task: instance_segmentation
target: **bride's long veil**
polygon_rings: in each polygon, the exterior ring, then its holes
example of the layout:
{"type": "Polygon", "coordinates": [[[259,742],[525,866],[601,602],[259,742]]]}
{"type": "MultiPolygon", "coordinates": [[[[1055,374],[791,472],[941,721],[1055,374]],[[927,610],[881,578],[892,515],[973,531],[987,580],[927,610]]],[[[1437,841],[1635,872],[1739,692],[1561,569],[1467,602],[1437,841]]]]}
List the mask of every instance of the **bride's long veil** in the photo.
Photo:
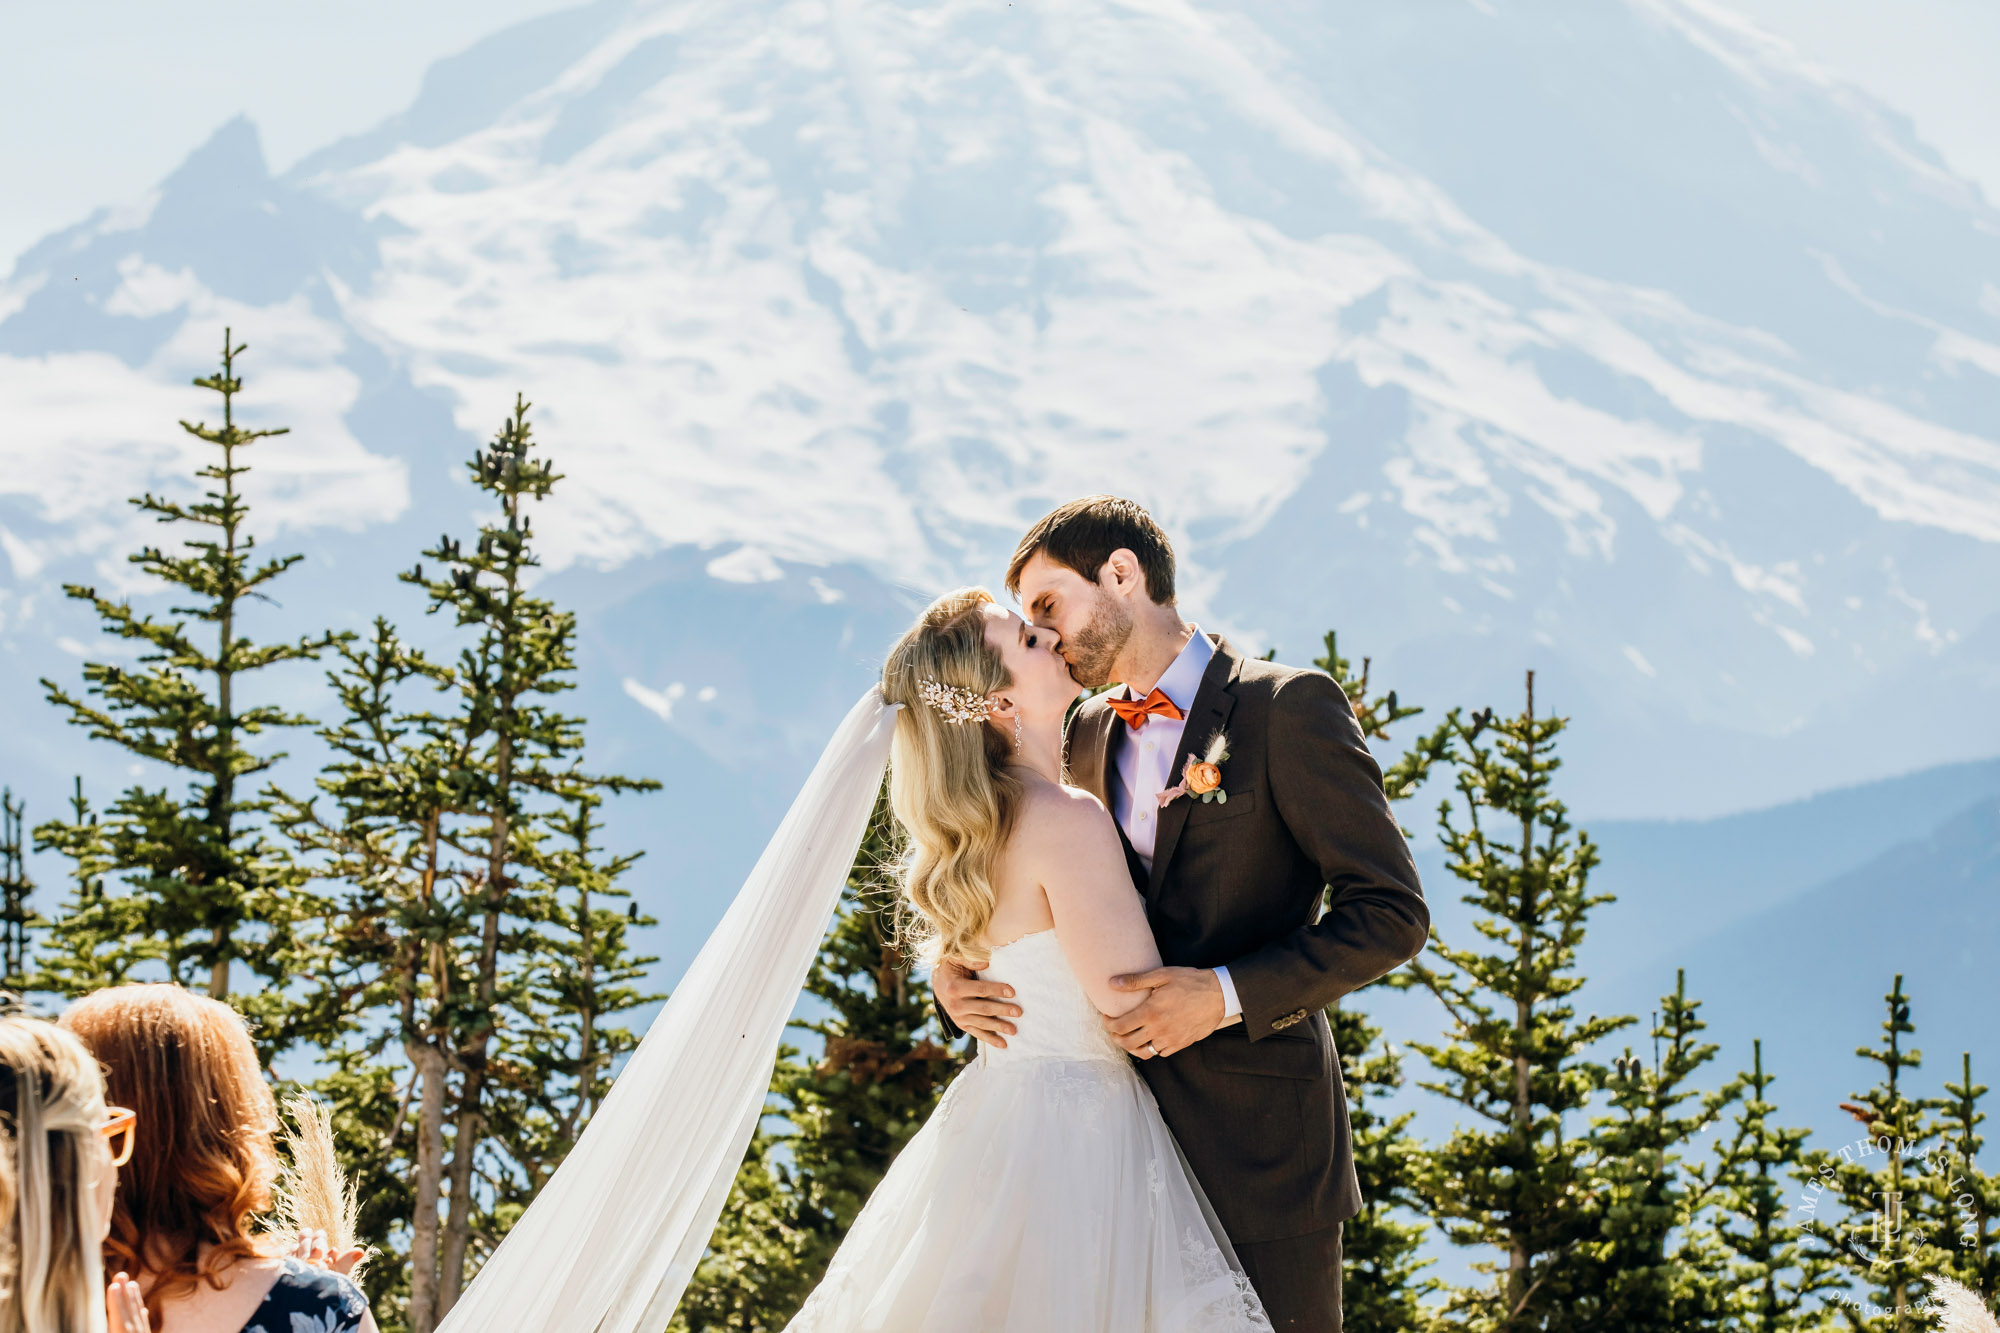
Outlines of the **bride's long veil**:
{"type": "Polygon", "coordinates": [[[439,1333],[657,1333],[664,1328],[706,1246],[765,1101],[772,1059],[833,911],[879,790],[897,710],[872,689],[848,714],[723,919],[626,1065],[570,1154],[440,1325],[439,1333]]]}

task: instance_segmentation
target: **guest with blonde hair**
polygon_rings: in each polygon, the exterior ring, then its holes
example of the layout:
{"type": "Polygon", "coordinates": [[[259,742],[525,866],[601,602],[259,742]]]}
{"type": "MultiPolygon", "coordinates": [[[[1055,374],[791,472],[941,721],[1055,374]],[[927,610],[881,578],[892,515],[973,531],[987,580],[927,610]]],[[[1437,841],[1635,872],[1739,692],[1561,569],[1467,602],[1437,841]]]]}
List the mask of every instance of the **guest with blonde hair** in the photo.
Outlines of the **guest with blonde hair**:
{"type": "MultiPolygon", "coordinates": [[[[107,1333],[107,1298],[100,1249],[109,1228],[118,1167],[134,1144],[135,1117],[131,1111],[107,1107],[99,1065],[74,1036],[45,1021],[21,1015],[0,1016],[0,1134],[6,1139],[0,1169],[0,1333],[107,1333]]],[[[143,1333],[147,1326],[136,1288],[121,1271],[109,1291],[109,1333],[143,1333]]]]}
{"type": "Polygon", "coordinates": [[[303,1262],[255,1224],[273,1206],[272,1185],[278,1173],[276,1107],[242,1018],[228,1006],[173,985],[144,983],[101,990],[73,1005],[59,1020],[103,1065],[112,1099],[133,1108],[146,1130],[122,1171],[104,1247],[104,1260],[133,1274],[145,1295],[145,1305],[160,1333],[289,1333],[296,1325],[331,1333],[374,1333],[375,1325],[359,1288],[344,1275],[303,1262]]]}

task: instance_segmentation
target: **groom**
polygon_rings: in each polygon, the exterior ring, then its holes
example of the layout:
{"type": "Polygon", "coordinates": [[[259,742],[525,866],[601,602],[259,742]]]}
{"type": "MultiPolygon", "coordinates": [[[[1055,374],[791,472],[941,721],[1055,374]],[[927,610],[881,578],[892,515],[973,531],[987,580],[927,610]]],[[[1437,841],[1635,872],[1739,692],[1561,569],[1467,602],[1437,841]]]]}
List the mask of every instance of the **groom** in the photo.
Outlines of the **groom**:
{"type": "MultiPolygon", "coordinates": [[[[1006,579],[1029,619],[1058,633],[1074,679],[1086,688],[1123,683],[1079,708],[1065,738],[1071,781],[1102,799],[1119,824],[1165,967],[1113,983],[1151,995],[1106,1026],[1134,1057],[1276,1327],[1282,1333],[1336,1333],[1340,1326],[1341,1223],[1361,1208],[1339,1066],[1324,1008],[1417,955],[1430,921],[1407,843],[1390,814],[1377,767],[1341,688],[1323,674],[1246,658],[1181,618],[1175,599],[1173,550],[1163,530],[1138,504],[1097,495],[1067,503],[1045,517],[1020,541],[1006,579]],[[1226,741],[1218,802],[1185,794],[1160,802],[1219,732],[1226,741]]],[[[1001,1047],[1019,1011],[1008,988],[944,964],[933,979],[948,1024],[1001,1047]]]]}

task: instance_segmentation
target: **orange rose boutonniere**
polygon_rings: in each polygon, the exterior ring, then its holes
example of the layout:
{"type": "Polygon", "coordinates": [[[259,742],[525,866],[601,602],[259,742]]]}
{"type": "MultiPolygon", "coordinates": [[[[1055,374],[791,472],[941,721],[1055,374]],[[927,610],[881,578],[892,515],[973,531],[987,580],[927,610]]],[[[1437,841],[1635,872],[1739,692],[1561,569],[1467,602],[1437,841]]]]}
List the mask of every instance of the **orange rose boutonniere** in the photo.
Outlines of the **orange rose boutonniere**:
{"type": "Polygon", "coordinates": [[[1225,734],[1218,731],[1200,755],[1192,755],[1187,759],[1180,784],[1159,793],[1158,800],[1162,808],[1182,795],[1190,795],[1204,802],[1226,803],[1228,795],[1222,788],[1221,764],[1229,758],[1225,734]]]}

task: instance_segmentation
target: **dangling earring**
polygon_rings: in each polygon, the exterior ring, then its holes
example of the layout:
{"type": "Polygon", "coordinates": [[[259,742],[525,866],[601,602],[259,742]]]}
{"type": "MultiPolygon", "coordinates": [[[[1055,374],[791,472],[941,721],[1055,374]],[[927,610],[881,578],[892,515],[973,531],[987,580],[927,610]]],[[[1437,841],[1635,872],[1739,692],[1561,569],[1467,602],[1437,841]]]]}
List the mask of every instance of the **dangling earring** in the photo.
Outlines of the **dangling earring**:
{"type": "Polygon", "coordinates": [[[1017,713],[1015,729],[1015,749],[1017,753],[1021,752],[1023,745],[1023,733],[1022,720],[1017,713]]]}

